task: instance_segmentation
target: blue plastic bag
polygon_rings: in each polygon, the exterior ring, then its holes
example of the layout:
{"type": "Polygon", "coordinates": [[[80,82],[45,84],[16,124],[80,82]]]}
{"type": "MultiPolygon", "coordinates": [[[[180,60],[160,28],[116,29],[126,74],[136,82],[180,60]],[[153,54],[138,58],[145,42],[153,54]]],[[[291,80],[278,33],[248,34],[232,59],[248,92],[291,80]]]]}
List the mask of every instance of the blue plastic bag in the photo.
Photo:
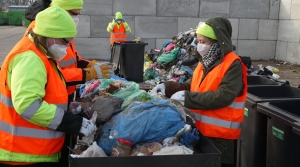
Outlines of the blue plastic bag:
{"type": "Polygon", "coordinates": [[[106,154],[110,154],[113,146],[116,142],[118,138],[123,138],[132,142],[133,145],[140,143],[145,143],[159,141],[168,137],[175,135],[178,130],[184,127],[185,123],[184,120],[174,104],[172,104],[169,100],[156,99],[142,103],[140,102],[135,102],[130,105],[127,109],[111,118],[109,122],[105,123],[101,132],[101,136],[97,143],[105,152],[106,154]]]}

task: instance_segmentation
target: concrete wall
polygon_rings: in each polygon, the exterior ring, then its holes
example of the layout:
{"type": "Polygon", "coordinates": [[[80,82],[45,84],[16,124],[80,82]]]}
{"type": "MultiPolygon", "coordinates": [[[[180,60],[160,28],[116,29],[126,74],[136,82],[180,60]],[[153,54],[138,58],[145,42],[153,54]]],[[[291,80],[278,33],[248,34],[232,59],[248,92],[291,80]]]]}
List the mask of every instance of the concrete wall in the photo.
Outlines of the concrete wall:
{"type": "Polygon", "coordinates": [[[278,40],[278,42],[277,40],[276,51],[276,58],[282,60],[293,63],[298,64],[300,64],[300,10],[300,1],[298,0],[281,0],[281,2],[279,16],[278,40]]]}
{"type": "MultiPolygon", "coordinates": [[[[109,43],[109,34],[106,30],[108,23],[113,19],[116,12],[121,11],[132,30],[132,33],[128,35],[128,39],[131,40],[137,37],[141,37],[141,41],[148,43],[145,49],[147,51],[156,47],[160,48],[161,44],[179,33],[196,27],[199,21],[204,21],[211,17],[220,16],[228,18],[232,24],[233,29],[232,38],[233,44],[237,46],[237,53],[241,56],[249,56],[253,59],[270,59],[275,58],[278,30],[280,28],[278,19],[279,15],[279,0],[116,0],[112,1],[102,0],[84,0],[84,5],[78,28],[78,35],[75,41],[80,54],[86,58],[95,58],[105,60],[109,60],[110,56],[109,43]]],[[[295,13],[292,17],[298,17],[295,13]]]]}

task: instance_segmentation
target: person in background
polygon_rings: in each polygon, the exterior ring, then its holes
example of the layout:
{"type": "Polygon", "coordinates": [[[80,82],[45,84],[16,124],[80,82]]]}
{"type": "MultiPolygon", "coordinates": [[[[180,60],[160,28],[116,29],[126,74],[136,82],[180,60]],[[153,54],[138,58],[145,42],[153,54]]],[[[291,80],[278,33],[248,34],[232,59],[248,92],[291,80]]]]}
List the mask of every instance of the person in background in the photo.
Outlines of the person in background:
{"type": "Polygon", "coordinates": [[[168,97],[174,100],[178,100],[183,102],[185,107],[190,108],[195,115],[197,129],[213,143],[222,153],[222,167],[230,166],[234,167],[236,163],[237,140],[240,134],[244,111],[244,107],[246,99],[247,87],[246,69],[241,60],[236,54],[232,52],[232,41],[231,43],[232,28],[228,19],[221,17],[217,17],[206,20],[206,22],[200,22],[196,31],[198,43],[197,48],[198,53],[197,57],[199,61],[198,65],[194,72],[192,79],[185,83],[167,82],[160,84],[153,88],[152,92],[156,93],[160,91],[168,97]]]}
{"type": "Polygon", "coordinates": [[[90,121],[78,115],[74,114],[68,110],[68,93],[66,89],[66,83],[62,74],[56,63],[59,60],[63,59],[66,55],[67,46],[71,44],[77,33],[74,21],[66,11],[56,6],[52,6],[42,11],[37,14],[34,28],[15,45],[3,62],[0,73],[0,167],[7,167],[17,165],[37,167],[48,167],[59,166],[60,152],[62,150],[65,137],[65,133],[69,133],[76,134],[80,133],[86,136],[90,135],[96,130],[96,126],[90,121]]]}
{"type": "MultiPolygon", "coordinates": [[[[75,46],[74,40],[69,44],[66,51],[67,55],[62,59],[57,61],[60,68],[65,79],[67,83],[67,87],[69,98],[69,104],[74,98],[74,93],[76,90],[76,84],[83,84],[87,81],[94,79],[107,78],[111,78],[112,74],[113,74],[112,65],[109,64],[109,62],[98,63],[97,61],[93,60],[91,61],[83,59],[79,54],[75,46]]],[[[81,10],[83,6],[83,0],[52,0],[50,6],[56,5],[67,11],[74,21],[77,27],[79,23],[79,17],[81,10]]],[[[35,21],[32,21],[26,31],[25,35],[33,29],[35,25],[35,21]]],[[[78,98],[78,93],[77,96],[78,98]]]]}
{"type": "Polygon", "coordinates": [[[116,12],[115,17],[108,25],[107,30],[110,34],[111,32],[110,41],[110,42],[111,47],[114,43],[115,42],[126,42],[127,40],[127,36],[126,34],[131,32],[131,30],[128,24],[122,16],[122,13],[120,12],[116,12]]]}

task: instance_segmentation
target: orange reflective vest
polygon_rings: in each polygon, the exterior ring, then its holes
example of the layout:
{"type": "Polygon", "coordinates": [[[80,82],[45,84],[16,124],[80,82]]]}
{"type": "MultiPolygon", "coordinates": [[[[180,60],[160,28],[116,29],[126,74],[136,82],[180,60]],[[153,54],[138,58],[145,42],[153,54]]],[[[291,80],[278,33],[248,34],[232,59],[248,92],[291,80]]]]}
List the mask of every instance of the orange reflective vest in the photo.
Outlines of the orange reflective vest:
{"type": "MultiPolygon", "coordinates": [[[[81,68],[77,68],[77,63],[79,60],[83,60],[78,54],[78,53],[75,47],[74,40],[73,40],[70,46],[68,46],[66,51],[67,53],[67,54],[61,61],[57,61],[58,64],[61,69],[62,74],[63,74],[66,81],[67,82],[78,82],[83,81],[83,77],[82,70],[81,68]]],[[[72,86],[67,86],[67,90],[69,95],[73,94],[76,89],[76,85],[70,85],[72,86]]],[[[26,30],[25,34],[24,35],[26,36],[30,30],[34,28],[35,24],[35,20],[33,21],[32,21],[26,30]]]]}
{"type": "Polygon", "coordinates": [[[111,33],[110,40],[110,44],[113,45],[115,41],[116,42],[125,42],[127,41],[126,37],[127,39],[126,34],[126,30],[124,24],[125,23],[121,23],[119,27],[117,26],[119,25],[115,25],[114,28],[111,33]]]}
{"type": "Polygon", "coordinates": [[[232,52],[231,52],[224,57],[223,62],[216,66],[207,74],[203,80],[202,79],[204,74],[202,65],[200,62],[195,70],[192,79],[190,91],[193,92],[202,92],[218,90],[218,89],[223,78],[228,70],[230,66],[235,60],[239,60],[241,62],[242,66],[243,81],[244,85],[243,95],[235,98],[235,100],[229,106],[218,109],[210,110],[200,110],[190,109],[195,113],[196,119],[196,126],[198,130],[202,132],[204,136],[217,138],[230,139],[234,140],[238,138],[240,134],[244,113],[244,106],[246,101],[247,85],[246,68],[243,64],[238,56],[232,52]]]}
{"type": "MultiPolygon", "coordinates": [[[[26,120],[16,112],[12,103],[12,95],[7,83],[7,74],[10,62],[16,55],[25,51],[30,50],[34,51],[44,63],[47,74],[47,83],[45,86],[45,95],[41,100],[57,106],[57,110],[67,110],[68,100],[68,96],[64,82],[61,77],[57,72],[55,68],[55,64],[49,61],[47,57],[40,51],[36,47],[32,41],[27,37],[23,37],[7,56],[2,66],[0,73],[0,138],[3,140],[0,143],[0,152],[5,152],[6,154],[0,156],[1,157],[0,161],[25,162],[57,162],[59,158],[59,153],[63,145],[65,137],[63,132],[59,132],[45,127],[41,127],[26,120]]],[[[38,110],[35,105],[31,105],[25,110],[31,112],[32,114],[38,110]]],[[[55,115],[52,121],[58,121],[62,118],[56,118],[55,115]]]]}

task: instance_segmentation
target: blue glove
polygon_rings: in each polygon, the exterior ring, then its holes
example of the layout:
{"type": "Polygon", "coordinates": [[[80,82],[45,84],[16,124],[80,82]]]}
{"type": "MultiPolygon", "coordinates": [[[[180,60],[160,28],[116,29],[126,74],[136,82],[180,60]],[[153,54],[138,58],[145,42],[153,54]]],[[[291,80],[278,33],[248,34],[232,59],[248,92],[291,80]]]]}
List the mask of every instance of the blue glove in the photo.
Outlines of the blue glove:
{"type": "Polygon", "coordinates": [[[122,22],[126,22],[126,20],[124,19],[122,19],[122,22]]]}
{"type": "Polygon", "coordinates": [[[112,19],[115,21],[113,22],[117,22],[117,19],[116,18],[112,19]]]}

